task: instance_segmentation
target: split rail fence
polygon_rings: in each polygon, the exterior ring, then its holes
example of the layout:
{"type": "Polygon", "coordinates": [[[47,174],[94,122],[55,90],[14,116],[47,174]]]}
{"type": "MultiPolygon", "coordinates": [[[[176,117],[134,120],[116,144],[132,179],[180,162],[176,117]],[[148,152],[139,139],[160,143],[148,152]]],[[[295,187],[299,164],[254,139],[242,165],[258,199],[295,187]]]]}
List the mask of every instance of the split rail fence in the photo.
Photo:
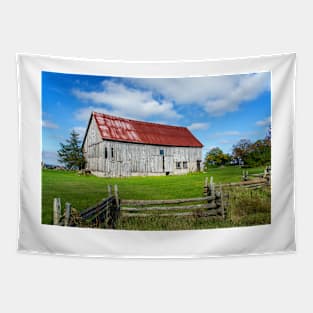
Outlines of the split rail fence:
{"type": "Polygon", "coordinates": [[[206,177],[203,193],[203,197],[180,199],[156,200],[121,200],[121,213],[123,217],[135,217],[158,216],[162,217],[175,216],[179,217],[190,216],[200,217],[219,216],[225,219],[226,213],[226,209],[224,195],[221,187],[216,190],[213,182],[213,178],[212,176],[209,184],[208,179],[206,177]]]}
{"type": "Polygon", "coordinates": [[[243,172],[243,181],[236,183],[231,183],[216,185],[213,181],[213,176],[209,180],[206,176],[203,191],[203,197],[190,198],[184,199],[144,200],[138,200],[120,199],[119,195],[118,186],[114,184],[114,192],[112,186],[108,184],[108,197],[104,199],[99,203],[91,207],[78,211],[72,207],[70,203],[66,202],[62,215],[61,198],[54,198],[53,207],[53,225],[110,228],[115,228],[119,217],[145,217],[149,216],[162,217],[174,216],[179,217],[186,217],[190,216],[201,217],[217,217],[225,219],[227,215],[227,207],[230,194],[223,192],[224,187],[241,187],[253,189],[261,188],[270,184],[270,174],[254,174],[253,176],[259,177],[248,181],[248,172],[243,172]]]}
{"type": "Polygon", "coordinates": [[[66,202],[65,207],[63,214],[62,213],[61,202],[61,198],[54,198],[53,207],[53,221],[54,225],[67,226],[95,227],[111,228],[115,228],[117,219],[119,215],[120,209],[120,202],[118,190],[118,186],[114,184],[114,195],[112,192],[112,186],[108,184],[108,197],[102,200],[102,201],[95,205],[82,210],[80,212],[73,208],[70,203],[66,202]]]}

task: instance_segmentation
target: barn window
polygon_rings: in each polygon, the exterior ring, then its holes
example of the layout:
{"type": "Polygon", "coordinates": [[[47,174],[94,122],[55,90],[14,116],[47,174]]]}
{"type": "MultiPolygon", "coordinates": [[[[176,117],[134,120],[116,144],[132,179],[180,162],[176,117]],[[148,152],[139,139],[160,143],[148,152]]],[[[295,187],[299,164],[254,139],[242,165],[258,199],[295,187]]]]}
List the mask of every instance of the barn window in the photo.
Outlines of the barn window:
{"type": "Polygon", "coordinates": [[[106,146],[105,149],[105,153],[104,153],[105,155],[105,159],[109,158],[108,157],[108,151],[106,146]]]}
{"type": "Polygon", "coordinates": [[[164,155],[164,150],[160,150],[160,155],[164,155]]]}
{"type": "Polygon", "coordinates": [[[111,156],[113,160],[114,157],[114,148],[112,146],[111,151],[111,156]]]}
{"type": "Polygon", "coordinates": [[[181,169],[181,162],[176,162],[176,167],[177,169],[181,169]]]}
{"type": "Polygon", "coordinates": [[[184,161],[183,164],[183,168],[186,169],[188,168],[187,163],[187,161],[184,161]]]}

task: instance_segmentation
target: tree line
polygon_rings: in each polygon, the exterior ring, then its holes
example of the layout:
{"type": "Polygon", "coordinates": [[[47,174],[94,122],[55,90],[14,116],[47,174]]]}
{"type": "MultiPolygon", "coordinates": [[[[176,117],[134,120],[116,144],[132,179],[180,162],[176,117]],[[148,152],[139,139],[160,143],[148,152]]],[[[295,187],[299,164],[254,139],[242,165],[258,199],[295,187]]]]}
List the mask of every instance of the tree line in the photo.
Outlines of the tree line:
{"type": "Polygon", "coordinates": [[[265,138],[257,140],[254,142],[248,139],[240,139],[232,148],[232,153],[230,154],[223,152],[221,148],[217,147],[212,148],[207,153],[205,157],[204,164],[204,168],[206,169],[213,166],[234,165],[241,165],[245,167],[253,167],[270,165],[271,161],[271,129],[269,129],[267,134],[265,138]]]}

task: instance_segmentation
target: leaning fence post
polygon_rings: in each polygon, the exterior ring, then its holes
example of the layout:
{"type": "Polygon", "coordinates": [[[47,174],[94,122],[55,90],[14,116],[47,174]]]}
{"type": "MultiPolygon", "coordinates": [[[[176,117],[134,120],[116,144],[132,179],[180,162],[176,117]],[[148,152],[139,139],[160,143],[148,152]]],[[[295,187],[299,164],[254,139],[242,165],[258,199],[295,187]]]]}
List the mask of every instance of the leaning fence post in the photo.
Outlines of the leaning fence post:
{"type": "Polygon", "coordinates": [[[71,212],[71,204],[67,202],[65,204],[65,213],[64,226],[68,226],[70,218],[71,212]]]}
{"type": "Polygon", "coordinates": [[[53,205],[53,223],[54,225],[58,225],[60,220],[61,214],[61,199],[59,198],[54,198],[53,205]]]}

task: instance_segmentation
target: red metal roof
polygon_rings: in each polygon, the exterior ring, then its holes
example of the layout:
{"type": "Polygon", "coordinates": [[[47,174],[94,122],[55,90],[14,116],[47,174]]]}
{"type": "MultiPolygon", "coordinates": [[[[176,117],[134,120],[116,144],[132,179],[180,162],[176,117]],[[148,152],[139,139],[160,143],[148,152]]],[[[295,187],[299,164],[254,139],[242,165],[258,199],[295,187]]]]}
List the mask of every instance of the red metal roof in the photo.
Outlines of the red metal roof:
{"type": "Polygon", "coordinates": [[[133,120],[112,116],[105,114],[94,112],[92,114],[96,122],[101,135],[103,139],[113,140],[118,141],[138,143],[158,145],[190,147],[203,147],[202,143],[185,127],[172,126],[147,122],[133,120]]]}

